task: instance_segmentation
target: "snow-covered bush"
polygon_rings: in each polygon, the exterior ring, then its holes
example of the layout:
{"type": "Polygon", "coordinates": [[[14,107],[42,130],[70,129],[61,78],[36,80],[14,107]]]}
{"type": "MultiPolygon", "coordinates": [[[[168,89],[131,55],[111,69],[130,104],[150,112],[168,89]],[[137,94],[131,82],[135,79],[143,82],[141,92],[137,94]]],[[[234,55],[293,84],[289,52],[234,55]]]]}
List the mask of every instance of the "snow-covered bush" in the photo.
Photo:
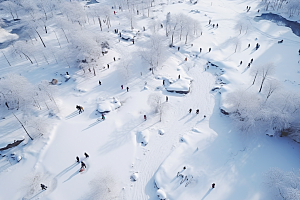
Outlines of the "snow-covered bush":
{"type": "Polygon", "coordinates": [[[274,169],[271,169],[265,174],[266,182],[265,182],[270,191],[274,196],[275,199],[288,200],[293,200],[300,199],[300,170],[291,171],[289,172],[285,172],[277,168],[272,168],[274,169]]]}
{"type": "Polygon", "coordinates": [[[114,110],[120,107],[121,107],[121,103],[120,102],[117,98],[113,97],[113,98],[105,100],[101,100],[98,104],[97,107],[97,111],[101,113],[106,113],[114,110]]]}
{"type": "Polygon", "coordinates": [[[141,131],[137,132],[136,138],[137,136],[137,142],[143,144],[141,145],[146,146],[149,142],[149,131],[147,130],[143,130],[145,131],[141,131]]]}
{"type": "Polygon", "coordinates": [[[161,189],[158,189],[157,191],[157,195],[159,199],[164,200],[168,197],[167,196],[165,192],[161,189]]]}
{"type": "Polygon", "coordinates": [[[300,108],[300,96],[292,92],[286,92],[282,90],[270,94],[266,88],[267,92],[259,93],[253,91],[240,89],[228,94],[223,103],[225,109],[238,128],[244,131],[248,131],[250,129],[257,129],[261,128],[265,130],[276,132],[280,132],[280,131],[288,128],[299,120],[300,108]]]}

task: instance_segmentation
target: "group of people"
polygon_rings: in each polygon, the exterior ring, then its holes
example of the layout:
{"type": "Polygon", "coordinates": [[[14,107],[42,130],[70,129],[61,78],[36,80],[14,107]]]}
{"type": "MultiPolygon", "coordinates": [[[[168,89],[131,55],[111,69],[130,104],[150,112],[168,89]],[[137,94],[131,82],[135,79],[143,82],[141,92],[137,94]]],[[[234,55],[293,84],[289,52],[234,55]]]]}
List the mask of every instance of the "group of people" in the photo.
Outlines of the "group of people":
{"type": "MultiPolygon", "coordinates": [[[[122,84],[121,87],[122,91],[124,87],[122,84]]],[[[128,93],[129,90],[129,87],[126,87],[128,93]]]]}
{"type": "MultiPolygon", "coordinates": [[[[199,109],[197,109],[196,112],[196,114],[199,114],[199,109]]],[[[193,112],[192,111],[191,107],[189,110],[189,113],[193,112]]]]}

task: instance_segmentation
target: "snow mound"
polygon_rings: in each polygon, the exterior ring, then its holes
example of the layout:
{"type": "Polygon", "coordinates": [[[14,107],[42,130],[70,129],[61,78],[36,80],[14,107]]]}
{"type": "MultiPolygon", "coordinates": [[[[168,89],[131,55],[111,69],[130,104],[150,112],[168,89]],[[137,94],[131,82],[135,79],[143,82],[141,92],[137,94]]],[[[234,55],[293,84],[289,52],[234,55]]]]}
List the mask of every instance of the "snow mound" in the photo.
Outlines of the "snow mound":
{"type": "Polygon", "coordinates": [[[4,29],[3,30],[0,26],[0,43],[8,42],[14,40],[16,40],[20,37],[16,34],[12,34],[7,31],[4,29]]]}
{"type": "Polygon", "coordinates": [[[158,189],[157,191],[157,195],[159,199],[164,200],[168,197],[167,196],[165,192],[161,189],[158,189]]]}
{"type": "Polygon", "coordinates": [[[132,174],[130,178],[132,181],[137,181],[139,177],[139,173],[137,172],[136,172],[132,174]]]}
{"type": "Polygon", "coordinates": [[[165,133],[166,132],[162,129],[159,129],[158,131],[159,135],[164,135],[165,133]]]}
{"type": "Polygon", "coordinates": [[[190,92],[190,85],[191,81],[187,79],[177,79],[176,81],[172,83],[168,86],[166,86],[166,90],[169,92],[174,92],[184,94],[186,94],[190,92]]]}
{"type": "Polygon", "coordinates": [[[147,130],[143,130],[145,131],[141,131],[137,132],[137,142],[143,144],[141,145],[146,146],[148,144],[149,140],[149,131],[147,130]]]}
{"type": "Polygon", "coordinates": [[[193,133],[194,132],[201,133],[201,131],[200,130],[196,128],[192,128],[193,133]]]}
{"type": "Polygon", "coordinates": [[[97,111],[101,113],[107,113],[116,109],[120,107],[121,107],[121,105],[120,101],[116,98],[113,97],[113,98],[105,100],[103,100],[99,103],[98,103],[97,107],[97,111]]]}

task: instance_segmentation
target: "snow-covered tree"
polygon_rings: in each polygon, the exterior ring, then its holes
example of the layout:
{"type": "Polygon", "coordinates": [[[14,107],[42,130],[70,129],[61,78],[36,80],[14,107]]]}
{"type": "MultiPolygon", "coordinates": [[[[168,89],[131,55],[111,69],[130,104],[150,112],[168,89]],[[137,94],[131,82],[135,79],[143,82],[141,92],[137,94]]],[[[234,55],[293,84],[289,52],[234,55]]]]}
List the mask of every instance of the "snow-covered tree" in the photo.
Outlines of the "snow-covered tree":
{"type": "Polygon", "coordinates": [[[275,73],[275,67],[273,63],[270,63],[263,65],[260,67],[260,71],[259,75],[261,76],[261,82],[259,91],[260,93],[263,87],[263,85],[268,78],[275,73]]]}
{"type": "Polygon", "coordinates": [[[161,122],[164,115],[165,115],[169,107],[169,105],[165,102],[163,102],[163,98],[161,94],[153,93],[149,95],[148,99],[148,103],[150,106],[154,111],[154,112],[159,114],[160,120],[161,122]]]}
{"type": "Polygon", "coordinates": [[[166,50],[165,37],[158,35],[153,35],[150,37],[150,41],[146,44],[146,50],[145,48],[142,52],[142,56],[152,67],[152,73],[166,58],[166,50]]]}

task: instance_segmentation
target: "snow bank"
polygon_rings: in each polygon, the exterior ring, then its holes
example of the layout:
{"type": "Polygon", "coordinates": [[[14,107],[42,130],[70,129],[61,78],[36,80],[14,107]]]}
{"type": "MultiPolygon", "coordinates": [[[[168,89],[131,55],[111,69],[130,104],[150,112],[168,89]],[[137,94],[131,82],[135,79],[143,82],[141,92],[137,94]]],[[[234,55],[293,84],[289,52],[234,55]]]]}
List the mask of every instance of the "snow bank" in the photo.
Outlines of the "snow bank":
{"type": "Polygon", "coordinates": [[[136,172],[132,174],[130,178],[132,181],[137,181],[139,177],[139,173],[137,172],[136,172]]]}
{"type": "Polygon", "coordinates": [[[15,40],[19,38],[18,35],[9,33],[9,32],[4,29],[0,28],[0,43],[2,43],[8,41],[15,40]]]}
{"type": "Polygon", "coordinates": [[[165,133],[166,132],[162,129],[159,129],[158,131],[159,135],[164,135],[165,133]]]}
{"type": "Polygon", "coordinates": [[[166,90],[169,92],[174,92],[184,94],[186,94],[190,92],[190,85],[191,81],[187,79],[177,79],[176,81],[167,86],[166,85],[166,90]]]}
{"type": "Polygon", "coordinates": [[[163,200],[167,198],[167,196],[165,192],[161,189],[158,189],[157,191],[157,195],[159,199],[163,200]]]}
{"type": "Polygon", "coordinates": [[[146,146],[148,144],[149,140],[149,131],[147,130],[143,130],[145,131],[141,131],[137,132],[137,142],[143,144],[141,145],[146,146]]]}
{"type": "Polygon", "coordinates": [[[116,98],[113,97],[113,98],[105,100],[103,100],[99,103],[98,103],[97,107],[97,111],[101,113],[107,113],[116,109],[120,107],[121,107],[121,105],[120,101],[116,98]]]}

